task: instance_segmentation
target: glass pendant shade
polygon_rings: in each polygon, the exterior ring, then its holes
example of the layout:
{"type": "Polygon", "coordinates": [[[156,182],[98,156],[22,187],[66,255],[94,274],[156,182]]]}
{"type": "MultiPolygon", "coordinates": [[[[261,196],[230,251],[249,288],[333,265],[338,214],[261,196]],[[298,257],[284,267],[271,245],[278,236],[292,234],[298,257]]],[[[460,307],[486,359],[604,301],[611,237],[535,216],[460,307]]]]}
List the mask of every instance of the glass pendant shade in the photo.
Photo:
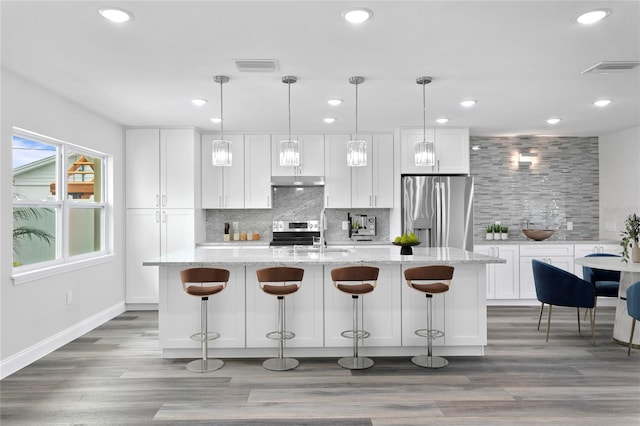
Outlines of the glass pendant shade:
{"type": "Polygon", "coordinates": [[[347,163],[349,167],[363,167],[367,165],[367,150],[366,141],[362,140],[351,140],[347,142],[347,163]]]}
{"type": "Polygon", "coordinates": [[[435,156],[434,145],[433,141],[422,140],[415,143],[415,152],[414,157],[416,166],[434,166],[435,162],[435,156]]]}
{"type": "Polygon", "coordinates": [[[221,139],[212,141],[212,162],[213,166],[219,166],[228,167],[232,165],[232,142],[228,140],[221,139]]]}
{"type": "Polygon", "coordinates": [[[299,166],[300,162],[299,151],[299,141],[290,139],[280,141],[280,166],[299,166]]]}

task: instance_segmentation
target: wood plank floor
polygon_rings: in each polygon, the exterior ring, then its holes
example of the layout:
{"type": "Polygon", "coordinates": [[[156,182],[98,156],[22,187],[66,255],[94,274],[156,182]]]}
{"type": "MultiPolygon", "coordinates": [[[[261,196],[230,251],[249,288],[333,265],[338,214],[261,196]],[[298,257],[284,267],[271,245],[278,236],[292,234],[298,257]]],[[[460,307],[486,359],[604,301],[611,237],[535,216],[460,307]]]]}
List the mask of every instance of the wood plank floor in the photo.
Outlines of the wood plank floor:
{"type": "Polygon", "coordinates": [[[449,357],[450,366],[439,370],[427,370],[415,366],[406,358],[375,358],[376,365],[368,370],[353,372],[340,368],[333,359],[302,359],[298,369],[280,373],[263,370],[260,360],[227,360],[223,369],[203,375],[185,370],[185,360],[164,360],[159,357],[156,312],[127,312],[0,382],[1,390],[0,423],[4,425],[93,424],[325,425],[533,425],[546,424],[569,425],[640,425],[640,350],[636,349],[628,358],[626,348],[611,341],[615,309],[604,306],[597,311],[596,347],[591,345],[588,325],[584,322],[582,336],[578,335],[574,308],[555,308],[550,341],[545,343],[545,332],[536,330],[538,307],[490,307],[488,318],[489,343],[484,357],[449,357]]]}

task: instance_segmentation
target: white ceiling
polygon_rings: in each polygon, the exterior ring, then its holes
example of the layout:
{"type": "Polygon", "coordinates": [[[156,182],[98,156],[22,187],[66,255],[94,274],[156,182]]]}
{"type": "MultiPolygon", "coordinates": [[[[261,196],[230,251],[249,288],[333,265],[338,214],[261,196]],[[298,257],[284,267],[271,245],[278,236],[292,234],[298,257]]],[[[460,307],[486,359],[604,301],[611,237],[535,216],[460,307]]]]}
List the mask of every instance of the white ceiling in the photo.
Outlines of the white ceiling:
{"type": "Polygon", "coordinates": [[[208,119],[219,114],[219,86],[212,81],[215,74],[229,75],[231,81],[224,85],[225,131],[287,131],[287,86],[281,82],[282,75],[296,75],[299,81],[291,87],[293,131],[354,131],[355,87],[347,82],[350,76],[361,75],[367,79],[359,88],[359,129],[365,131],[388,131],[401,126],[422,126],[422,89],[415,81],[418,76],[433,76],[433,82],[427,86],[427,126],[435,126],[435,117],[449,117],[448,126],[469,126],[473,135],[534,135],[595,136],[640,125],[640,67],[623,73],[581,75],[581,71],[600,61],[640,61],[640,1],[359,1],[108,1],[1,1],[2,66],[125,126],[195,126],[211,132],[220,129],[208,119]],[[278,59],[279,69],[273,73],[240,73],[235,67],[233,59],[278,59]],[[374,12],[373,19],[358,27],[345,23],[340,14],[351,6],[366,6],[374,12]],[[123,7],[135,15],[127,24],[113,24],[103,19],[96,10],[105,5],[123,7]],[[598,7],[608,7],[613,13],[597,25],[585,26],[575,23],[577,15],[598,7]],[[608,108],[596,108],[591,102],[602,97],[614,100],[608,108]],[[458,103],[465,98],[478,99],[477,105],[467,110],[458,103]],[[210,101],[198,109],[189,100],[198,96],[210,101]],[[330,107],[326,101],[337,96],[345,101],[340,107],[330,107]],[[552,115],[563,119],[555,127],[545,122],[552,115]],[[329,126],[321,120],[330,115],[338,120],[329,126]]]}

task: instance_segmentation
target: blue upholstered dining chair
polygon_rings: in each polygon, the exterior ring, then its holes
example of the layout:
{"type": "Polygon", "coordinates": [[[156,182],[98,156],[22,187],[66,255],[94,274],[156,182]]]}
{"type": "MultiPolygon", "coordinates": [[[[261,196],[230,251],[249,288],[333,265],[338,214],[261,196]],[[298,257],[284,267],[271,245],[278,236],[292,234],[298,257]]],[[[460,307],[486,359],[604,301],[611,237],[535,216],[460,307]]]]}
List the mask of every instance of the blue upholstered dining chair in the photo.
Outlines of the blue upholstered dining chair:
{"type": "Polygon", "coordinates": [[[545,303],[549,305],[549,309],[547,323],[546,341],[548,342],[552,310],[552,306],[560,306],[573,307],[577,308],[578,330],[580,334],[580,319],[579,308],[590,308],[590,321],[592,340],[592,344],[595,345],[594,322],[593,313],[592,309],[595,305],[595,288],[593,284],[578,277],[573,274],[549,264],[535,259],[532,262],[534,280],[537,298],[541,303],[541,307],[538,325],[539,330],[544,307],[545,303]]]}
{"type": "MultiPolygon", "coordinates": [[[[590,282],[595,285],[596,298],[594,306],[594,323],[597,307],[597,297],[618,297],[620,277],[620,272],[599,269],[583,266],[583,279],[590,282]]],[[[587,257],[620,257],[619,255],[607,253],[593,253],[586,256],[587,257]]]]}
{"type": "Polygon", "coordinates": [[[631,331],[629,339],[628,355],[630,355],[636,320],[640,320],[640,280],[630,286],[627,290],[626,294],[627,302],[627,310],[628,314],[632,317],[632,324],[631,331]]]}

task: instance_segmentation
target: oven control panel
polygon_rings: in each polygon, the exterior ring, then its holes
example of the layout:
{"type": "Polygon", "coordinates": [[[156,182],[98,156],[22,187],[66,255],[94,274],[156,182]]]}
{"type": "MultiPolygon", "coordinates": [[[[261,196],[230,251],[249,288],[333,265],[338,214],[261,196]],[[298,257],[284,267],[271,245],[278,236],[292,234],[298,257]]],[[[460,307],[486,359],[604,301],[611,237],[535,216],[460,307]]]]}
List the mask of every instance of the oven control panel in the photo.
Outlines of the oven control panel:
{"type": "Polygon", "coordinates": [[[309,220],[307,221],[273,221],[273,232],[320,232],[319,220],[309,220]]]}

